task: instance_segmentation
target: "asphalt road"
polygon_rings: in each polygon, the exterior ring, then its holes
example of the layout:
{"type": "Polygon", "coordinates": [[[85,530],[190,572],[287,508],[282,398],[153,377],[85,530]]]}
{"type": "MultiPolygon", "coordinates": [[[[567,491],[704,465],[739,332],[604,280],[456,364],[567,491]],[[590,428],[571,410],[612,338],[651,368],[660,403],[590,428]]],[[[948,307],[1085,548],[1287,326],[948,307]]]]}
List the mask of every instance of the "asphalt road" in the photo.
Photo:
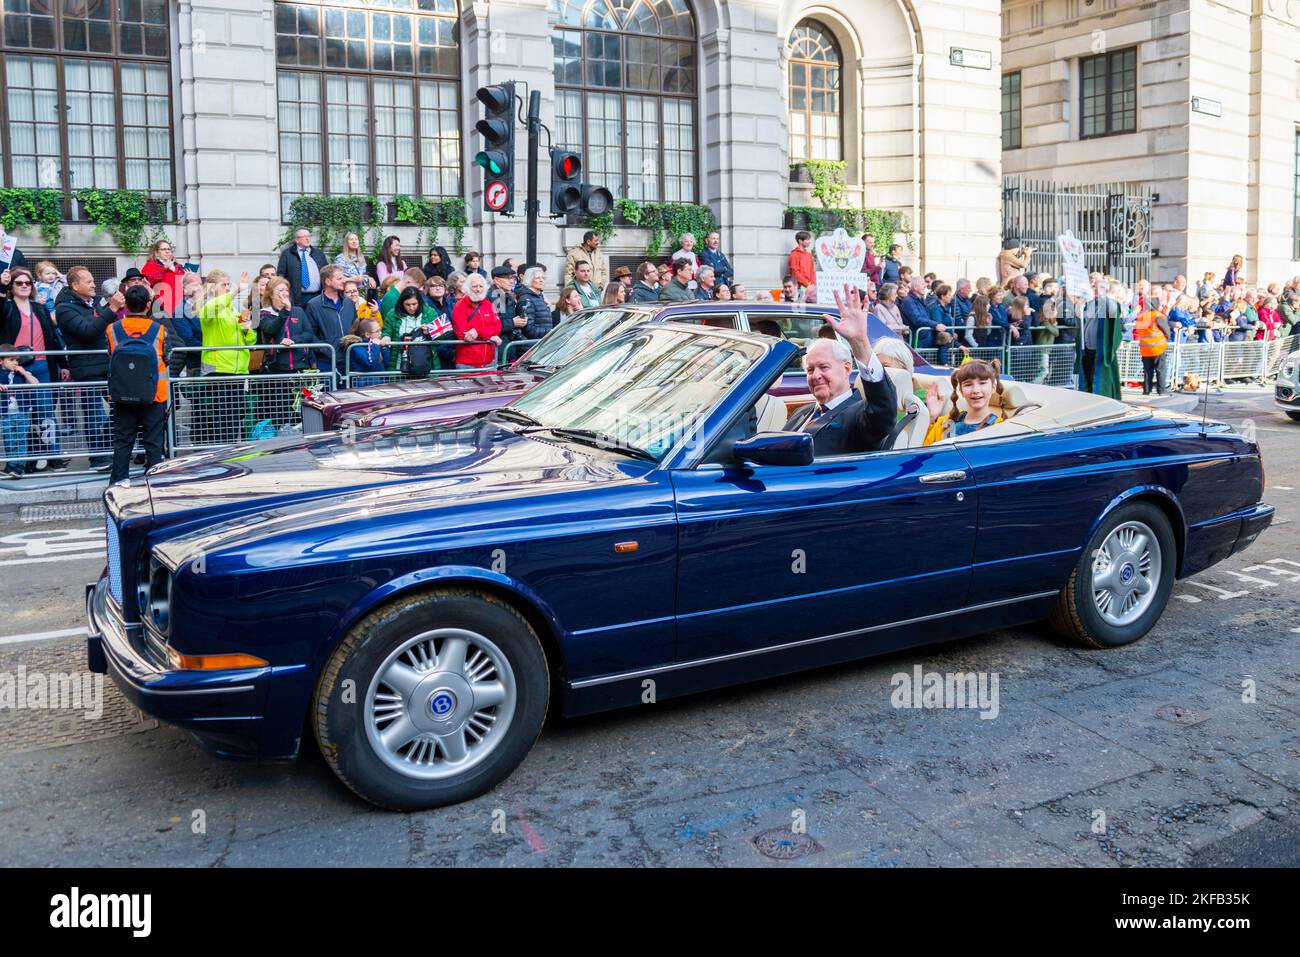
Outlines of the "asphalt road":
{"type": "MultiPolygon", "coordinates": [[[[523,766],[494,793],[456,807],[405,815],[373,810],[337,783],[313,749],[292,765],[264,766],[226,762],[207,756],[178,731],[141,720],[107,683],[97,719],[72,711],[0,709],[0,864],[43,865],[765,865],[1240,865],[1300,865],[1300,548],[1300,427],[1274,411],[1266,394],[1216,396],[1211,416],[1240,424],[1252,420],[1265,451],[1269,500],[1279,508],[1273,525],[1250,550],[1178,586],[1156,630],[1133,647],[1090,653],[1059,643],[1040,628],[1017,629],[745,687],[579,720],[552,720],[523,766]],[[924,671],[997,673],[999,714],[990,721],[971,710],[911,710],[892,707],[893,675],[924,671]]],[[[103,558],[99,518],[25,521],[0,517],[0,677],[83,669],[83,584],[98,576],[103,558]]]]}

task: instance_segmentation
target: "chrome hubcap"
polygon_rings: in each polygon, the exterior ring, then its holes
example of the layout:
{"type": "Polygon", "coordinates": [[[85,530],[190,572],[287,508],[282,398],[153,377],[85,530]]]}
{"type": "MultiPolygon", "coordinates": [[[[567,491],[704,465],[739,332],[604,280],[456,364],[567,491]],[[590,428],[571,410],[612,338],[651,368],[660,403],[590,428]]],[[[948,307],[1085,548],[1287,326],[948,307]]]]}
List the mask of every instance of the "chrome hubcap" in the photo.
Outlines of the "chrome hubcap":
{"type": "Polygon", "coordinates": [[[1154,599],[1162,568],[1160,551],[1154,532],[1142,522],[1130,521],[1117,526],[1106,538],[1094,556],[1092,568],[1092,594],[1097,610],[1108,624],[1119,626],[1131,624],[1147,611],[1154,599]]]}
{"type": "Polygon", "coordinates": [[[373,750],[388,766],[404,775],[426,781],[459,775],[483,761],[500,743],[511,723],[518,696],[514,674],[503,652],[485,636],[464,629],[444,628],[425,632],[403,643],[382,662],[370,684],[365,701],[366,733],[373,750]]]}

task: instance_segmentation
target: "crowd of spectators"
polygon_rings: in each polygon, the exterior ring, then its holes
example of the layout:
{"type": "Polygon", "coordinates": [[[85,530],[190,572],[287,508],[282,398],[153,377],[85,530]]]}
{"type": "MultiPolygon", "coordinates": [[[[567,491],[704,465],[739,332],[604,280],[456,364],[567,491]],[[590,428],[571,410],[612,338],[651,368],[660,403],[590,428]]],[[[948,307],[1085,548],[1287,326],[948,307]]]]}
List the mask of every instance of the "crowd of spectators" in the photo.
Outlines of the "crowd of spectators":
{"type": "MultiPolygon", "coordinates": [[[[385,237],[376,260],[369,261],[358,234],[350,233],[334,257],[315,245],[310,229],[300,228],[275,261],[235,279],[219,268],[202,275],[177,259],[168,240],[155,242],[144,264],[97,286],[89,269],[76,265],[64,275],[48,260],[29,268],[20,249],[0,279],[0,351],[23,352],[16,364],[6,361],[0,387],[105,380],[106,327],[125,314],[125,291],[137,285],[152,290],[153,314],[165,327],[170,377],[245,377],[257,372],[348,375],[350,384],[365,384],[395,373],[424,377],[437,369],[484,369],[523,352],[510,344],[537,340],[580,309],[629,303],[750,300],[715,230],[699,246],[691,233],[676,237],[670,256],[612,269],[594,230],[566,253],[562,276],[549,282],[545,266],[508,257],[488,267],[476,250],[454,259],[443,246],[433,246],[424,262],[408,260],[398,236],[385,237]],[[53,356],[52,349],[82,353],[53,356]]],[[[1096,295],[1089,303],[1065,295],[1056,276],[1032,269],[1034,249],[1009,242],[996,261],[997,278],[946,279],[908,267],[900,244],[879,255],[873,235],[866,235],[864,300],[877,319],[920,349],[935,349],[938,364],[958,362],[983,350],[1080,342],[1086,362],[1097,350],[1098,320],[1118,321],[1124,339],[1206,342],[1271,339],[1300,332],[1300,277],[1262,285],[1246,282],[1241,257],[1234,257],[1221,278],[1208,272],[1191,287],[1183,275],[1164,285],[1141,280],[1130,288],[1110,277],[1094,276],[1096,295]]],[[[53,389],[6,389],[3,400],[7,472],[65,468],[53,389]]],[[[758,290],[758,298],[814,304],[818,302],[811,232],[799,231],[780,288],[758,290]]],[[[93,446],[109,431],[104,403],[96,391],[79,389],[74,414],[93,446]]],[[[242,431],[238,421],[205,425],[201,443],[237,441],[242,431]]],[[[271,435],[288,425],[290,416],[281,407],[270,420],[271,435]]],[[[1144,387],[1160,389],[1165,385],[1157,360],[1144,387]]],[[[90,467],[107,472],[109,458],[93,456],[90,467]]]]}

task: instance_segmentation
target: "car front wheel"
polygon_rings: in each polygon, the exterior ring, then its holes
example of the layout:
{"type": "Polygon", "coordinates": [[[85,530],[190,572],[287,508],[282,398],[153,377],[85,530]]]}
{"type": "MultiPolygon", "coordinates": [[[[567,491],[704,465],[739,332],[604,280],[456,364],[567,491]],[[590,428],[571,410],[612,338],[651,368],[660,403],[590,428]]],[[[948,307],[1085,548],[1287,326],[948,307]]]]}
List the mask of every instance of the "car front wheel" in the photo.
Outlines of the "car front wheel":
{"type": "Polygon", "coordinates": [[[462,589],[446,589],[403,598],[371,613],[350,631],[326,664],[317,688],[315,726],[322,753],[339,778],[367,801],[396,810],[413,810],[460,802],[486,792],[510,774],[525,757],[541,730],[549,700],[549,673],[545,653],[531,626],[514,608],[493,596],[462,589]]]}
{"type": "Polygon", "coordinates": [[[1300,411],[1285,410],[1288,417],[1295,421],[1300,421],[1300,411]]]}
{"type": "Polygon", "coordinates": [[[1119,647],[1138,640],[1154,626],[1170,598],[1175,574],[1176,546],[1170,521],[1159,507],[1147,502],[1136,502],[1118,507],[1102,523],[1083,552],[1052,613],[1051,624],[1062,635],[1091,648],[1119,647]]]}

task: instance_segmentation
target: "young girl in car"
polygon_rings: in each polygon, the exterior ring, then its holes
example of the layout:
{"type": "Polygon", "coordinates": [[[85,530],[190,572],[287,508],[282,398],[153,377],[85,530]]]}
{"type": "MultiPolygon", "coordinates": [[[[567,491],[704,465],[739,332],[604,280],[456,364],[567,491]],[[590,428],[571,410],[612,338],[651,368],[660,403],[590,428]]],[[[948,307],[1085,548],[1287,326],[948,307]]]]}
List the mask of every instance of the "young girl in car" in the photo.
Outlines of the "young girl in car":
{"type": "Polygon", "coordinates": [[[943,414],[944,401],[937,383],[931,382],[927,387],[925,400],[932,422],[922,445],[929,445],[950,437],[965,435],[998,423],[1002,419],[989,407],[993,396],[1004,394],[1000,378],[1000,362],[996,359],[987,361],[976,359],[966,362],[953,371],[951,378],[953,389],[951,397],[952,407],[947,415],[943,414]],[[969,411],[957,412],[957,404],[959,397],[965,400],[969,411]]]}

